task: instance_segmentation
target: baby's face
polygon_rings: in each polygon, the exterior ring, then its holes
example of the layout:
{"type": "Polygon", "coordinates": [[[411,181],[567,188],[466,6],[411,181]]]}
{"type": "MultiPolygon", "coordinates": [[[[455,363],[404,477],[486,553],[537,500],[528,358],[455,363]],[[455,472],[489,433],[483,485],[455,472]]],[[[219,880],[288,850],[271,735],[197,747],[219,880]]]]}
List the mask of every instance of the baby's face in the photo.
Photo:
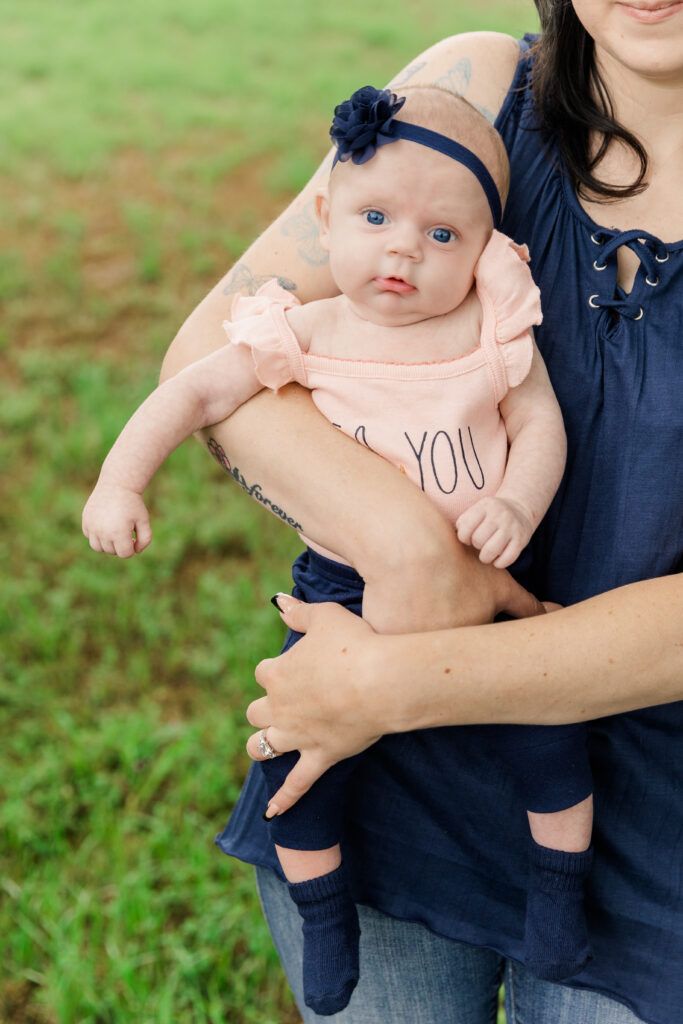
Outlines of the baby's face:
{"type": "Polygon", "coordinates": [[[476,263],[492,232],[492,218],[483,190],[471,172],[450,157],[409,141],[401,140],[381,147],[365,165],[338,164],[333,172],[329,190],[318,198],[322,244],[329,250],[331,271],[336,283],[360,316],[381,325],[398,326],[445,314],[459,306],[472,288],[476,263]]]}

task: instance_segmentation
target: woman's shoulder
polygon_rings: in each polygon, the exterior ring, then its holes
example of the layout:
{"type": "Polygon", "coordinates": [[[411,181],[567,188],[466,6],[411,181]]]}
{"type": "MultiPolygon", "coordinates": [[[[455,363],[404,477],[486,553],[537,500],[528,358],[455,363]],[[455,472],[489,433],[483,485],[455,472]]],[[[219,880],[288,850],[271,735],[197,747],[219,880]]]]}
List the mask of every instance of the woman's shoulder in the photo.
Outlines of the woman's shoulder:
{"type": "Polygon", "coordinates": [[[501,109],[514,78],[520,56],[520,45],[513,36],[493,31],[475,31],[447,37],[419,55],[391,81],[391,87],[398,90],[402,85],[433,84],[437,83],[463,96],[493,123],[501,109]]]}

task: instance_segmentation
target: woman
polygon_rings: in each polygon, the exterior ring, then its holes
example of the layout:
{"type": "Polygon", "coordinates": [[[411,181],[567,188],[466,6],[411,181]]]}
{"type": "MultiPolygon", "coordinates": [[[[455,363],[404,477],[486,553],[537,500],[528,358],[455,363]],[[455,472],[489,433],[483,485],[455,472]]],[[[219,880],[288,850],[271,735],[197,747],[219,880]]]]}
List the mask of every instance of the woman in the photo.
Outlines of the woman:
{"type": "MultiPolygon", "coordinates": [[[[532,269],[544,297],[545,322],[537,337],[565,415],[570,457],[562,489],[515,576],[538,597],[573,607],[539,618],[433,633],[464,591],[479,603],[482,623],[503,609],[523,616],[534,602],[508,574],[484,568],[463,552],[418,491],[366,450],[329,429],[300,393],[277,399],[264,393],[211,433],[211,446],[243,485],[267,497],[314,538],[387,587],[388,626],[411,636],[376,636],[359,620],[333,605],[307,609],[281,598],[288,626],[310,634],[282,659],[260,665],[258,677],[269,693],[248,710],[275,750],[301,749],[303,757],[273,802],[282,811],[332,762],[375,743],[356,782],[349,812],[347,861],[353,867],[361,915],[363,980],[340,1022],[490,1022],[503,973],[510,1023],[670,1024],[680,1018],[683,990],[677,963],[683,953],[683,904],[679,871],[683,779],[677,754],[683,695],[683,535],[682,520],[683,240],[680,180],[683,151],[683,5],[665,0],[537,0],[544,35],[535,55],[505,36],[487,33],[453,37],[428,50],[394,82],[467,81],[466,98],[494,116],[512,161],[512,186],[503,229],[532,248],[532,269]],[[570,986],[554,985],[531,978],[518,964],[523,918],[523,816],[501,768],[487,755],[487,723],[593,720],[590,751],[596,779],[596,862],[589,899],[594,960],[570,986]],[[298,494],[309,493],[314,479],[317,504],[300,512],[298,494]],[[432,726],[464,724],[449,736],[432,726]],[[499,835],[512,835],[511,849],[500,849],[499,835]]],[[[168,375],[224,341],[220,327],[231,292],[278,274],[305,300],[330,294],[331,283],[312,236],[301,240],[311,199],[324,169],[197,309],[172,346],[163,371],[168,375]]],[[[253,810],[264,797],[252,775],[221,842],[224,848],[256,864],[266,915],[296,992],[298,918],[293,921],[264,831],[255,826],[253,810]]]]}

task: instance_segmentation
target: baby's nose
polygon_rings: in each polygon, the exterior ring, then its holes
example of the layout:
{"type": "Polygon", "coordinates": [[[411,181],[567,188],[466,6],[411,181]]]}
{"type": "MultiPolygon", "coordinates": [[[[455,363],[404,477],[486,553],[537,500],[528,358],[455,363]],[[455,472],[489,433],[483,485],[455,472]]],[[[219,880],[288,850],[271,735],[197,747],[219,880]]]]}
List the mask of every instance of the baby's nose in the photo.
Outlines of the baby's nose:
{"type": "Polygon", "coordinates": [[[414,227],[407,224],[400,224],[395,227],[387,241],[387,246],[389,253],[405,256],[414,259],[418,259],[421,254],[421,233],[414,227]]]}

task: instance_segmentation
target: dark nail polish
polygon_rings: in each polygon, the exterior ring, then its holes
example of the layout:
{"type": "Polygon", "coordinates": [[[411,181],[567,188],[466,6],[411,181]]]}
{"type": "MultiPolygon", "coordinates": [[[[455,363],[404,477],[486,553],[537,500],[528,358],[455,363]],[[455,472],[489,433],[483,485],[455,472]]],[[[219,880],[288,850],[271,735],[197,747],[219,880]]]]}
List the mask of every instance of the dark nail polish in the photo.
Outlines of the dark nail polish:
{"type": "Polygon", "coordinates": [[[272,604],[278,611],[282,610],[278,604],[277,599],[279,595],[277,594],[270,598],[271,605],[272,604]]]}
{"type": "Polygon", "coordinates": [[[267,815],[267,811],[263,813],[262,818],[264,821],[268,822],[272,820],[270,816],[269,818],[267,815]]]}

